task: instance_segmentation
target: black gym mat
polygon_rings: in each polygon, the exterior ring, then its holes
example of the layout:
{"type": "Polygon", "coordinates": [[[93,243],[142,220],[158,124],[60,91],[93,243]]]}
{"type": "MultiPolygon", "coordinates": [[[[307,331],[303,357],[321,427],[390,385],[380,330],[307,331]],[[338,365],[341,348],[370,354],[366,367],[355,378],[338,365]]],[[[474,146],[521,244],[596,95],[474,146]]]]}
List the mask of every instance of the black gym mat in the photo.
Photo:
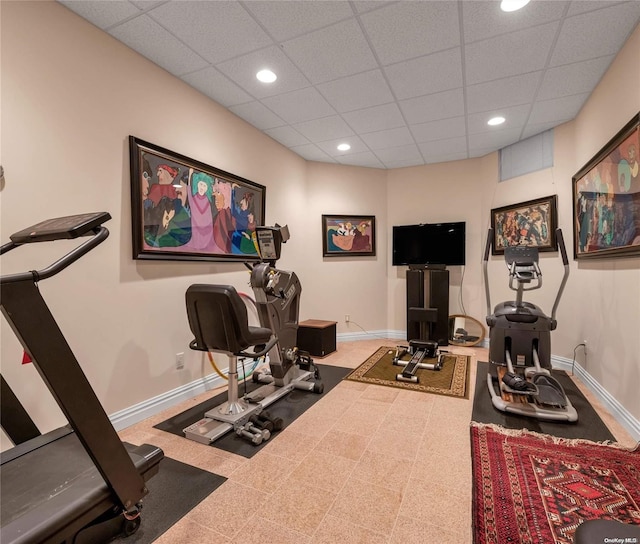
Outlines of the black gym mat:
{"type": "Polygon", "coordinates": [[[526,429],[537,432],[568,439],[585,439],[597,442],[608,441],[615,441],[615,438],[591,405],[566,372],[559,370],[553,370],[551,375],[559,381],[578,414],[578,421],[574,423],[545,421],[518,415],[502,412],[493,407],[487,384],[487,375],[489,371],[489,362],[478,362],[472,417],[472,420],[481,423],[493,423],[509,429],[526,429]]]}
{"type": "MultiPolygon", "coordinates": [[[[283,428],[285,428],[338,384],[353,369],[327,365],[317,364],[324,389],[322,394],[299,390],[294,390],[265,409],[273,416],[282,418],[284,423],[283,428]]],[[[224,392],[165,421],[154,426],[156,428],[180,436],[184,436],[183,429],[203,418],[206,412],[224,402],[227,398],[227,391],[224,392]]],[[[211,446],[249,458],[256,454],[268,441],[256,446],[231,431],[214,442],[211,446]]],[[[262,385],[248,381],[246,385],[248,393],[262,385]]],[[[239,396],[245,395],[244,385],[242,382],[239,386],[239,396]]]]}
{"type": "Polygon", "coordinates": [[[224,477],[166,457],[160,463],[159,472],[146,483],[150,493],[143,499],[143,507],[141,513],[141,524],[138,530],[129,537],[116,539],[124,544],[150,544],[177,522],[228,479],[224,477]]]}

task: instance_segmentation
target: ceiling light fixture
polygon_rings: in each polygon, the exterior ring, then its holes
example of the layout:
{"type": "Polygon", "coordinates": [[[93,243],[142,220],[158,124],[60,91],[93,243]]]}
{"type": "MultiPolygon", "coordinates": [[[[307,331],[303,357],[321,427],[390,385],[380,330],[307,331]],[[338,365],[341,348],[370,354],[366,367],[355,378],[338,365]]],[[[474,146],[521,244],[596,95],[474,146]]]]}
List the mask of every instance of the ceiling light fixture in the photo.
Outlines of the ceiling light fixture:
{"type": "Polygon", "coordinates": [[[491,118],[487,123],[488,125],[493,126],[499,125],[504,123],[506,119],[504,117],[498,116],[497,117],[491,118]]]}
{"type": "Polygon", "coordinates": [[[266,69],[264,69],[259,71],[256,75],[257,79],[262,82],[267,83],[271,83],[275,81],[276,81],[277,77],[275,73],[270,70],[266,69]]]}
{"type": "Polygon", "coordinates": [[[502,0],[500,6],[503,11],[508,12],[516,11],[528,4],[530,0],[502,0]]]}
{"type": "Polygon", "coordinates": [[[352,148],[351,147],[348,143],[342,143],[337,146],[337,149],[340,151],[347,151],[352,148]]]}

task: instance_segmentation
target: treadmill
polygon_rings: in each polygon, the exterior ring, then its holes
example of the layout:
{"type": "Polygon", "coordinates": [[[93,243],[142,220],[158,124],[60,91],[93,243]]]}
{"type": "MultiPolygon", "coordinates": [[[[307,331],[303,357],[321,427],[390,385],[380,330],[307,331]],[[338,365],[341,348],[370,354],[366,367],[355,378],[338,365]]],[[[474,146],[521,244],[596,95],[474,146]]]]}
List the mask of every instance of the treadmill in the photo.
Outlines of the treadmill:
{"type": "Polygon", "coordinates": [[[101,224],[112,218],[106,211],[57,218],[38,223],[11,236],[10,241],[0,247],[0,256],[25,244],[83,237],[89,238],[43,270],[4,275],[0,277],[0,304],[2,312],[69,422],[67,426],[41,435],[6,382],[2,379],[2,425],[15,446],[0,454],[0,541],[4,544],[34,543],[77,544],[106,542],[116,537],[132,535],[140,526],[142,499],[148,492],[146,482],[157,473],[164,454],[160,448],[146,444],[135,446],[121,441],[39,291],[38,283],[59,273],[105,240],[110,232],[101,224]]]}

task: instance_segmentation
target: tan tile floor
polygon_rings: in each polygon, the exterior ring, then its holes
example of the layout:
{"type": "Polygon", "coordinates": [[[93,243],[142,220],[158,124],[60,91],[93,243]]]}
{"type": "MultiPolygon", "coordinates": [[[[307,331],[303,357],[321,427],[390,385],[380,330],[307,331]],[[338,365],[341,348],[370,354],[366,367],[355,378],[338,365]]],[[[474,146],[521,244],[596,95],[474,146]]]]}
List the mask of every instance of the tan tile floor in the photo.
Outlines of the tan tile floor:
{"type": "MultiPolygon", "coordinates": [[[[486,360],[486,348],[451,348],[471,356],[469,400],[343,381],[291,425],[271,438],[267,446],[249,459],[206,446],[154,429],[154,425],[218,393],[210,392],[180,404],[121,432],[122,439],[136,444],[147,442],[161,447],[167,456],[226,477],[227,481],[157,540],[158,544],[180,543],[199,544],[245,543],[302,544],[426,544],[471,543],[471,466],[469,432],[477,360],[486,360]]],[[[395,346],[399,341],[376,339],[339,343],[337,352],[316,362],[354,369],[381,345],[395,346]]],[[[629,447],[636,443],[579,381],[579,385],[619,441],[629,447]]]]}

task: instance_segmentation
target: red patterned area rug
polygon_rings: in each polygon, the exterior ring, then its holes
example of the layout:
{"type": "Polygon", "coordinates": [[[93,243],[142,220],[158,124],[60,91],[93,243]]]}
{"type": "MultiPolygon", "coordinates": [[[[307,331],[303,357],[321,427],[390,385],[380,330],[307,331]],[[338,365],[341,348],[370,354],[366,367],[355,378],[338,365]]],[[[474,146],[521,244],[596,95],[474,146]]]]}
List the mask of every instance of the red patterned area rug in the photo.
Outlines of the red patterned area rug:
{"type": "Polygon", "coordinates": [[[609,519],[640,526],[640,445],[631,451],[618,445],[558,438],[525,430],[509,430],[496,425],[471,422],[471,433],[473,477],[473,508],[474,544],[500,544],[509,543],[532,544],[571,544],[577,527],[584,521],[592,519],[609,519]]]}

